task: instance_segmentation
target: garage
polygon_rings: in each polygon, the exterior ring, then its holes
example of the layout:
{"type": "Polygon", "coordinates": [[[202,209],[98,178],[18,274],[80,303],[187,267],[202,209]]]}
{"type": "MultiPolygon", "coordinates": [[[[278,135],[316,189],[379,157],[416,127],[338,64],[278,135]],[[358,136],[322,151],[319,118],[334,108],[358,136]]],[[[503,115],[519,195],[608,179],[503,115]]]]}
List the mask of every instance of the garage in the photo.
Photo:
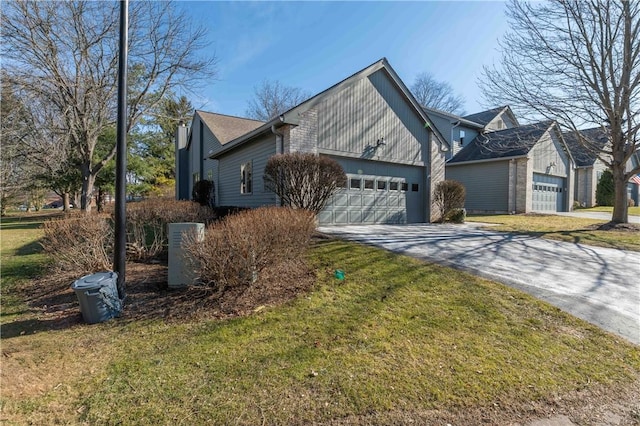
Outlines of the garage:
{"type": "Polygon", "coordinates": [[[539,212],[552,212],[565,211],[566,182],[565,178],[537,173],[533,173],[532,210],[539,212]]]}
{"type": "Polygon", "coordinates": [[[424,221],[422,203],[423,185],[418,181],[413,181],[404,177],[371,175],[347,174],[347,185],[334,194],[326,207],[318,216],[319,222],[323,224],[341,225],[352,224],[399,224],[420,222],[424,221]]]}

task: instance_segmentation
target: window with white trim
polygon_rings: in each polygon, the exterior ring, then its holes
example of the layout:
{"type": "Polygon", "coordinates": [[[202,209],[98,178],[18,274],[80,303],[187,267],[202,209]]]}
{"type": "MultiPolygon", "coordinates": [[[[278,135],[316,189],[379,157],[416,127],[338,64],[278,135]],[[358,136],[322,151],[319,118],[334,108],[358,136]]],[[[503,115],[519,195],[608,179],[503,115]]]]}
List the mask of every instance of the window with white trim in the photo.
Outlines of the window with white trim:
{"type": "Polygon", "coordinates": [[[252,194],[252,162],[250,161],[241,165],[241,186],[240,190],[241,194],[252,194]]]}

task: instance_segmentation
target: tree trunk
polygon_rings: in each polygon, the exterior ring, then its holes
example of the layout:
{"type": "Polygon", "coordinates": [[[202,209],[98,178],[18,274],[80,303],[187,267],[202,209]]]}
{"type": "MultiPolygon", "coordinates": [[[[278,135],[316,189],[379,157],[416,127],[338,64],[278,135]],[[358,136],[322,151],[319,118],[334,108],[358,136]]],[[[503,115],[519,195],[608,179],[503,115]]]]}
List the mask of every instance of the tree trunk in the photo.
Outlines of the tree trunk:
{"type": "Polygon", "coordinates": [[[619,223],[628,223],[628,208],[627,191],[626,187],[627,183],[625,179],[625,169],[624,165],[618,165],[612,170],[614,181],[614,186],[615,192],[613,213],[612,218],[612,222],[619,223]]]}
{"type": "Polygon", "coordinates": [[[82,187],[80,201],[80,206],[81,210],[87,212],[91,211],[91,203],[93,190],[96,176],[92,172],[90,168],[90,164],[88,162],[82,165],[82,187]]]}
{"type": "Polygon", "coordinates": [[[64,212],[68,212],[70,208],[70,196],[69,192],[63,192],[62,196],[63,210],[64,212]]]}

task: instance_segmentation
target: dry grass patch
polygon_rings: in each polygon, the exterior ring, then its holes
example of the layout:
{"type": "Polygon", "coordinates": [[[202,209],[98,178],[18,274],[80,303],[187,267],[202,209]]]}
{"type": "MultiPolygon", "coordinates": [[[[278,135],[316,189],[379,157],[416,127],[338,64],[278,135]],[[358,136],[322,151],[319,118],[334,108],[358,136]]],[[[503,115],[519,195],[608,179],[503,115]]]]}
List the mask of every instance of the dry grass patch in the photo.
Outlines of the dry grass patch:
{"type": "Polygon", "coordinates": [[[520,214],[516,215],[475,215],[467,217],[467,221],[497,224],[491,228],[499,231],[523,233],[539,236],[550,239],[627,250],[640,251],[640,227],[636,225],[629,225],[625,227],[616,227],[609,229],[603,229],[605,224],[602,220],[540,214],[520,214]]]}

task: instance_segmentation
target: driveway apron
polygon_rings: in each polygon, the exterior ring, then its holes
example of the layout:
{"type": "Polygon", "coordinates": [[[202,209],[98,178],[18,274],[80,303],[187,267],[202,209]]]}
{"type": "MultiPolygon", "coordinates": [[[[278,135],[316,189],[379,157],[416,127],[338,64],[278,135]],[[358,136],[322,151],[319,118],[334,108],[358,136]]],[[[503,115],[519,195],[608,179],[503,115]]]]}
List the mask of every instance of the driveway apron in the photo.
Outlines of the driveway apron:
{"type": "Polygon", "coordinates": [[[498,232],[485,228],[480,224],[447,225],[418,224],[414,225],[385,225],[320,227],[320,232],[350,240],[373,245],[395,252],[465,270],[486,278],[520,289],[565,311],[625,338],[636,344],[640,344],[640,253],[550,240],[528,235],[498,232]]]}

